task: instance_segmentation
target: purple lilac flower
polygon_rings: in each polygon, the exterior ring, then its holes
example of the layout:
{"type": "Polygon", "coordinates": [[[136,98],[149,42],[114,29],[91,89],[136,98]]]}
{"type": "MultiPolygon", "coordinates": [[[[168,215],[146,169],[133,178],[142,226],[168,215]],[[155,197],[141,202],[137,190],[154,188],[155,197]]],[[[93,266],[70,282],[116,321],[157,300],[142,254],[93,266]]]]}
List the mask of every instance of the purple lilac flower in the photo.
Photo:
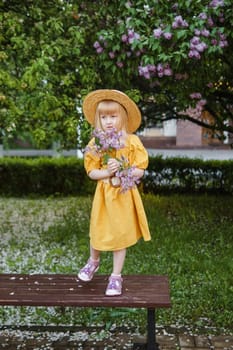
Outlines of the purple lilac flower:
{"type": "Polygon", "coordinates": [[[153,65],[154,64],[149,64],[145,66],[142,66],[142,65],[138,67],[139,75],[144,77],[146,79],[150,79],[153,77],[157,76],[160,78],[162,78],[164,76],[172,76],[173,72],[169,65],[170,64],[167,64],[163,65],[162,63],[158,63],[157,66],[153,65]]]}
{"type": "Polygon", "coordinates": [[[135,41],[140,39],[140,35],[136,32],[135,33],[134,29],[128,29],[127,34],[123,34],[121,37],[121,41],[127,44],[131,44],[135,41]]]}
{"type": "Polygon", "coordinates": [[[208,100],[202,99],[198,102],[198,106],[202,108],[202,107],[206,105],[207,101],[208,100]]]}
{"type": "Polygon", "coordinates": [[[205,13],[200,13],[198,16],[198,18],[203,20],[207,19],[207,14],[205,13]]]}
{"type": "Polygon", "coordinates": [[[217,39],[212,39],[211,42],[212,45],[217,46],[218,44],[218,43],[217,39]]]}
{"type": "Polygon", "coordinates": [[[195,99],[201,99],[202,96],[201,93],[197,92],[192,93],[190,94],[190,98],[195,99]]]}
{"type": "Polygon", "coordinates": [[[188,25],[187,21],[183,19],[181,15],[177,16],[176,16],[172,24],[172,27],[173,29],[182,28],[188,27],[188,25]]]}
{"type": "Polygon", "coordinates": [[[202,42],[197,45],[196,46],[196,50],[199,52],[204,52],[204,51],[207,47],[207,45],[203,42],[202,42]]]}
{"type": "Polygon", "coordinates": [[[97,50],[95,51],[99,54],[102,53],[104,49],[103,48],[101,45],[97,40],[93,45],[93,47],[97,50]]]}
{"type": "Polygon", "coordinates": [[[127,43],[128,41],[128,36],[125,34],[123,34],[121,38],[122,42],[127,43]]]}
{"type": "Polygon", "coordinates": [[[207,21],[207,23],[209,27],[213,27],[214,26],[214,22],[212,18],[210,16],[207,21]]]}
{"type": "Polygon", "coordinates": [[[219,36],[220,40],[225,40],[226,39],[225,34],[221,33],[219,33],[219,36]]]}
{"type": "Polygon", "coordinates": [[[96,51],[98,54],[102,53],[104,49],[102,47],[98,47],[96,50],[96,51]]]}
{"type": "Polygon", "coordinates": [[[128,29],[128,37],[129,39],[133,39],[134,37],[134,30],[132,29],[128,29]]]}
{"type": "Polygon", "coordinates": [[[155,65],[154,64],[150,64],[147,66],[150,72],[155,73],[156,73],[156,69],[157,70],[155,65]]]}
{"type": "Polygon", "coordinates": [[[139,40],[140,38],[140,34],[136,33],[135,32],[134,38],[135,40],[139,40]]]}
{"type": "Polygon", "coordinates": [[[213,0],[209,3],[209,7],[215,8],[220,6],[224,6],[224,0],[213,0]]]}
{"type": "Polygon", "coordinates": [[[122,148],[122,145],[120,141],[120,136],[121,138],[122,134],[121,132],[117,132],[115,129],[104,131],[100,129],[95,129],[93,132],[93,136],[95,139],[95,146],[96,150],[101,151],[108,152],[106,151],[111,151],[114,149],[116,150],[122,148]]]}
{"type": "Polygon", "coordinates": [[[202,111],[204,104],[205,106],[207,101],[204,99],[202,97],[201,93],[197,92],[193,92],[195,93],[191,93],[190,96],[191,99],[195,99],[198,100],[197,105],[196,103],[196,107],[200,108],[202,111]]]}
{"type": "Polygon", "coordinates": [[[98,41],[95,41],[95,43],[93,45],[94,48],[96,49],[102,46],[100,44],[98,41]]]}
{"type": "Polygon", "coordinates": [[[161,28],[156,28],[158,29],[154,29],[153,34],[155,38],[160,38],[162,36],[163,32],[161,28]]]}
{"type": "Polygon", "coordinates": [[[188,56],[189,58],[193,58],[200,59],[201,57],[199,52],[195,50],[190,50],[188,56]]]}
{"type": "Polygon", "coordinates": [[[135,40],[139,40],[140,39],[140,35],[137,33],[132,29],[128,29],[128,41],[130,44],[134,42],[135,40]]]}
{"type": "Polygon", "coordinates": [[[163,73],[163,66],[160,62],[157,66],[157,72],[159,73],[163,73]]]}
{"type": "Polygon", "coordinates": [[[116,63],[117,67],[122,68],[123,68],[124,64],[124,63],[120,61],[116,63]]]}
{"type": "Polygon", "coordinates": [[[209,29],[208,31],[205,27],[202,31],[201,29],[201,35],[205,37],[209,37],[210,34],[209,29]]]}
{"type": "Polygon", "coordinates": [[[168,66],[169,67],[165,67],[164,70],[164,75],[167,76],[172,76],[172,71],[170,67],[168,66]]]}
{"type": "Polygon", "coordinates": [[[193,118],[197,119],[201,119],[203,110],[205,108],[203,108],[207,101],[203,99],[202,99],[198,101],[197,101],[195,106],[193,107],[189,107],[184,111],[178,113],[181,115],[187,115],[193,118]]]}
{"type": "Polygon", "coordinates": [[[124,193],[129,190],[136,187],[136,185],[140,182],[139,178],[134,175],[133,172],[135,168],[134,166],[130,167],[128,165],[128,167],[121,169],[116,173],[116,176],[120,178],[121,182],[121,193],[124,193]]]}
{"type": "Polygon", "coordinates": [[[172,33],[168,32],[164,32],[166,33],[163,33],[164,38],[168,40],[170,40],[172,37],[172,33]]]}
{"type": "Polygon", "coordinates": [[[173,72],[169,65],[170,64],[166,64],[164,65],[159,63],[157,66],[158,77],[160,77],[160,78],[164,76],[172,76],[173,74],[173,72]]]}
{"type": "Polygon", "coordinates": [[[190,44],[195,46],[196,45],[200,43],[200,38],[196,36],[195,36],[190,40],[190,44]]]}
{"type": "Polygon", "coordinates": [[[109,53],[109,57],[112,59],[116,58],[115,57],[115,53],[112,51],[110,52],[109,53]]]}
{"type": "Polygon", "coordinates": [[[140,66],[138,67],[139,75],[144,77],[146,79],[150,79],[151,75],[150,77],[150,73],[148,67],[149,66],[146,66],[142,67],[144,66],[140,66]]]}
{"type": "Polygon", "coordinates": [[[216,45],[215,46],[219,45],[220,48],[223,48],[228,46],[228,42],[226,38],[225,34],[219,32],[218,35],[219,33],[219,41],[216,39],[212,39],[211,41],[212,45],[216,45]]]}
{"type": "Polygon", "coordinates": [[[228,41],[226,40],[222,41],[219,41],[219,47],[222,48],[229,46],[228,45],[228,41]]]}
{"type": "Polygon", "coordinates": [[[204,52],[207,48],[208,47],[206,43],[201,41],[199,36],[194,36],[190,41],[190,50],[188,55],[190,59],[191,58],[199,59],[201,58],[200,53],[204,52]]]}

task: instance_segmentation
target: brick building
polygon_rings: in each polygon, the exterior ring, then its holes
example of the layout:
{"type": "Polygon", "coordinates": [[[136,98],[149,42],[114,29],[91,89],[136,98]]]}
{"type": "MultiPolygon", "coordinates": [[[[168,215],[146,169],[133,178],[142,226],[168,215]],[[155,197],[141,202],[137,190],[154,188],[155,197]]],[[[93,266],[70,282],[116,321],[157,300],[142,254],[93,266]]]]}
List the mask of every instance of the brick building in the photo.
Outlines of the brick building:
{"type": "MultiPolygon", "coordinates": [[[[162,127],[145,129],[141,134],[140,137],[145,146],[149,148],[210,148],[217,147],[228,148],[230,143],[232,143],[227,134],[224,134],[224,141],[221,141],[217,135],[213,134],[213,132],[209,129],[204,128],[187,120],[177,120],[173,119],[163,123],[162,127]]],[[[211,117],[207,112],[203,112],[203,118],[210,119],[211,117]]]]}

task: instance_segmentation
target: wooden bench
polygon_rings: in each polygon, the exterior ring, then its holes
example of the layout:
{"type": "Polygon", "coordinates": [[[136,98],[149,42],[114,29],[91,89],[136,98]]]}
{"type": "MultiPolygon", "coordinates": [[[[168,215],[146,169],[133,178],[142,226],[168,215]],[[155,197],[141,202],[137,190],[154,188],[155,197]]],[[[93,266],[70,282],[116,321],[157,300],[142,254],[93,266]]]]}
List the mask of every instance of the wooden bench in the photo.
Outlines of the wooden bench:
{"type": "Polygon", "coordinates": [[[0,274],[0,305],[19,306],[37,306],[86,307],[112,307],[143,308],[147,308],[147,344],[134,344],[134,349],[141,349],[154,350],[159,348],[156,341],[155,322],[155,310],[159,308],[167,308],[171,306],[168,278],[166,276],[148,275],[124,275],[123,292],[121,296],[113,297],[108,297],[104,294],[108,278],[108,276],[102,275],[96,275],[91,282],[86,283],[78,280],[76,275],[62,274],[0,274]]]}

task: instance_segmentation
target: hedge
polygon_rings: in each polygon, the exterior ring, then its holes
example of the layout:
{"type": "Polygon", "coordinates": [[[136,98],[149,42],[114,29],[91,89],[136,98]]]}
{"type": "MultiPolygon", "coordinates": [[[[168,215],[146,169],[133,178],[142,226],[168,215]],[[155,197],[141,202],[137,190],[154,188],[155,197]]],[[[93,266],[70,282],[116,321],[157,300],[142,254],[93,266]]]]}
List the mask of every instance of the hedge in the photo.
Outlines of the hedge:
{"type": "Polygon", "coordinates": [[[212,160],[192,159],[183,157],[171,158],[167,158],[165,159],[160,156],[156,157],[150,158],[149,166],[145,176],[144,188],[144,192],[157,193],[167,193],[171,192],[186,193],[214,193],[229,194],[233,193],[233,160],[212,160]]]}
{"type": "Polygon", "coordinates": [[[35,158],[31,159],[17,158],[4,158],[0,159],[0,194],[10,196],[21,196],[34,194],[47,195],[85,195],[93,192],[94,186],[95,185],[86,175],[83,165],[83,161],[74,157],[68,158],[35,158]]]}
{"type": "MultiPolygon", "coordinates": [[[[23,196],[35,194],[44,195],[84,195],[93,194],[95,187],[95,181],[91,181],[87,176],[83,166],[83,160],[72,157],[66,158],[35,158],[31,159],[19,158],[0,158],[0,195],[13,196],[23,196]]],[[[229,194],[233,193],[233,160],[211,160],[205,161],[200,159],[180,158],[162,158],[161,155],[156,157],[150,157],[149,166],[145,173],[140,189],[146,193],[151,193],[155,194],[162,193],[214,193],[229,194]]]]}

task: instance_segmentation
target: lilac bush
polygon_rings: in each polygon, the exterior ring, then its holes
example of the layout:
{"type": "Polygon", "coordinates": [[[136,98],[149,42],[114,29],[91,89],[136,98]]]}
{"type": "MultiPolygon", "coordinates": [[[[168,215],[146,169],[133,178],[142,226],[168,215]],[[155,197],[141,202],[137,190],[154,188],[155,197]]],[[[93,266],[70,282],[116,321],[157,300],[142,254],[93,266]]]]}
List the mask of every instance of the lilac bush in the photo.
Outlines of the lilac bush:
{"type": "MultiPolygon", "coordinates": [[[[200,109],[207,108],[219,120],[230,117],[233,113],[232,92],[232,52],[231,48],[233,40],[233,36],[231,28],[232,19],[231,0],[208,0],[201,2],[167,2],[161,3],[149,2],[139,1],[119,2],[118,26],[113,28],[110,21],[105,23],[104,29],[97,32],[96,35],[99,45],[95,46],[98,62],[103,63],[104,67],[113,74],[117,81],[125,80],[131,83],[138,79],[148,92],[148,99],[154,98],[158,101],[166,99],[168,93],[174,96],[176,103],[175,110],[179,113],[187,112],[189,116],[190,108],[197,110],[199,116],[200,109]],[[190,95],[194,89],[204,97],[197,103],[190,95]],[[221,96],[225,93],[225,99],[221,96]]],[[[229,123],[222,122],[222,126],[229,129],[229,123]]],[[[106,9],[105,14],[111,17],[110,12],[106,9]]]]}

